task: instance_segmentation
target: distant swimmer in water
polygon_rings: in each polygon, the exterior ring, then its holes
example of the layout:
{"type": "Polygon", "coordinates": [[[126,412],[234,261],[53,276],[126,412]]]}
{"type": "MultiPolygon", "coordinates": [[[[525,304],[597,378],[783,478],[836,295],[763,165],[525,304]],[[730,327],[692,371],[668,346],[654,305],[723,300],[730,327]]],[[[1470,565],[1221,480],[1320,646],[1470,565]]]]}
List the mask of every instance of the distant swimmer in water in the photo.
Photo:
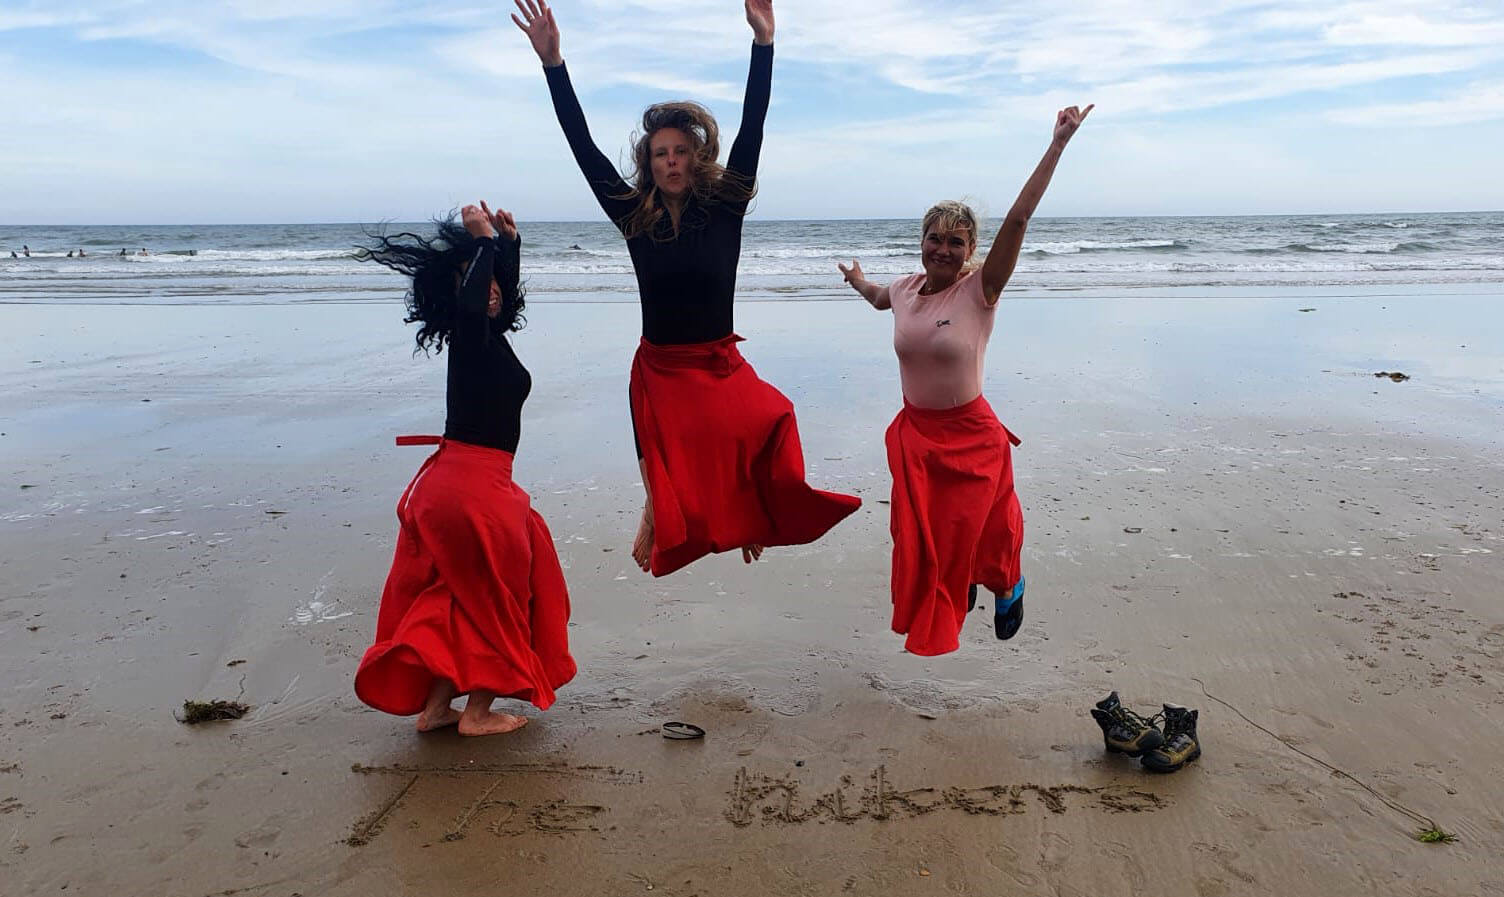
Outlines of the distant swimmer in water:
{"type": "Polygon", "coordinates": [[[127,250],[124,248],[122,248],[119,253],[119,257],[127,257],[127,250]]]}
{"type": "Polygon", "coordinates": [[[29,250],[29,246],[23,244],[23,253],[25,257],[30,258],[31,254],[29,250]]]}
{"type": "Polygon", "coordinates": [[[75,251],[69,251],[66,257],[70,259],[74,258],[75,253],[73,252],[75,251]]]}
{"type": "Polygon", "coordinates": [[[149,255],[147,248],[142,247],[137,254],[139,256],[145,256],[149,255]]]}
{"type": "Polygon", "coordinates": [[[13,249],[10,253],[12,259],[18,258],[17,254],[13,249]]]}
{"type": "Polygon", "coordinates": [[[87,256],[84,250],[80,249],[77,253],[78,258],[83,258],[87,256]]]}
{"type": "Polygon", "coordinates": [[[196,256],[197,252],[196,249],[189,249],[187,254],[190,256],[196,256]]]}

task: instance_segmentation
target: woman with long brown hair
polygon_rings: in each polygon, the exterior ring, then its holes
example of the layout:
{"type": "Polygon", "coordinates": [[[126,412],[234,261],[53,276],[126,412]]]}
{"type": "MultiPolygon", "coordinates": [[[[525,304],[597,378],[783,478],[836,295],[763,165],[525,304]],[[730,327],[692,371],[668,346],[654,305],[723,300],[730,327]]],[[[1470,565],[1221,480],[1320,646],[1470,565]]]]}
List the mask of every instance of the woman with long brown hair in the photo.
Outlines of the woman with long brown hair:
{"type": "Polygon", "coordinates": [[[752,197],[771,87],[774,24],[772,0],[744,0],[754,42],[740,129],[723,166],[719,163],[719,128],[708,110],[694,102],[665,102],[647,108],[633,150],[635,170],[630,181],[621,176],[592,140],[562,56],[559,29],[545,0],[515,0],[521,15],[513,15],[543,64],[555,111],[574,156],[600,206],[625,237],[639,286],[643,334],[633,365],[629,391],[636,443],[647,495],[632,556],[645,571],[664,576],[709,553],[741,548],[746,563],[759,557],[764,547],[812,542],[861,505],[858,498],[813,489],[804,481],[804,465],[792,404],[779,391],[759,378],[735,346],[742,339],[733,332],[733,300],[744,218],[752,197]]]}

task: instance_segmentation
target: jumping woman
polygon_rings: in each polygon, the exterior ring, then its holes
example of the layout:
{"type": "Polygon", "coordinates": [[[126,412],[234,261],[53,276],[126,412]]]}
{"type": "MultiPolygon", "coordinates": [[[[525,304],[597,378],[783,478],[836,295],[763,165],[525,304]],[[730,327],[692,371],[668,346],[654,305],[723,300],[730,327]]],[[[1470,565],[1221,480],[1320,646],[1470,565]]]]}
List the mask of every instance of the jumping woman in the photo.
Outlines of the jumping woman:
{"type": "Polygon", "coordinates": [[[398,716],[416,715],[420,733],[456,724],[461,735],[501,734],[524,726],[526,717],[490,710],[497,697],[517,698],[545,710],[555,701],[555,690],[572,679],[577,669],[568,649],[569,597],[547,524],[511,476],[519,439],[521,413],[532,379],[510,346],[509,334],[523,328],[524,295],[519,283],[520,240],[511,214],[482,205],[462,209],[463,226],[444,220],[433,239],[407,233],[379,238],[363,255],[410,278],[407,323],[418,323],[416,349],[448,351],[447,412],[444,437],[401,437],[398,444],[438,444],[398,501],[399,533],[393,562],[382,597],[374,645],[366,651],[355,677],[356,695],[369,706],[398,716]],[[469,695],[463,713],[450,706],[459,695],[469,695]]]}
{"type": "Polygon", "coordinates": [[[874,308],[894,312],[894,332],[904,403],[885,436],[893,484],[891,498],[893,632],[907,635],[905,649],[918,655],[937,655],[957,650],[961,626],[976,600],[978,583],[994,594],[996,638],[1011,639],[1022,625],[1024,582],[1020,567],[1024,520],[1014,486],[1010,448],[1019,441],[1001,424],[982,393],[985,350],[993,328],[997,303],[1016,265],[1029,221],[1043,196],[1066,145],[1091,109],[1066,108],[1058,113],[1051,145],[1013,204],[979,270],[970,265],[977,246],[978,224],[972,209],[958,202],[939,202],[923,218],[921,250],[924,273],[906,276],[884,287],[866,280],[859,263],[838,266],[847,280],[874,308]]]}
{"type": "Polygon", "coordinates": [[[719,163],[719,128],[709,111],[695,102],[667,102],[647,108],[633,150],[635,169],[629,182],[594,144],[561,53],[559,28],[545,0],[515,0],[521,14],[512,16],[542,61],[556,114],[575,159],[600,206],[625,237],[639,286],[643,333],[632,367],[629,393],[635,440],[647,494],[632,557],[655,576],[666,575],[710,553],[740,548],[747,563],[759,557],[764,546],[811,543],[861,505],[856,497],[815,490],[806,483],[802,451],[792,404],[776,389],[760,379],[736,348],[742,338],[733,333],[733,300],[744,218],[753,192],[771,86],[774,24],[772,0],[745,0],[745,12],[755,35],[740,128],[723,168],[719,163]]]}

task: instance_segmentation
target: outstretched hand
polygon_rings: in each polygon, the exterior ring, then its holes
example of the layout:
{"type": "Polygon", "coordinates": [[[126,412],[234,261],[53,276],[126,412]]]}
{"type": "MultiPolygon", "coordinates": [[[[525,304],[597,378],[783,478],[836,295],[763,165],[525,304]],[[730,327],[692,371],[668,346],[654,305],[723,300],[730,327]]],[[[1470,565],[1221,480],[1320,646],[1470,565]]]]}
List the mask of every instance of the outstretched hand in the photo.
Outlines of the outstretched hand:
{"type": "Polygon", "coordinates": [[[754,42],[760,45],[768,45],[773,42],[774,28],[773,0],[745,0],[745,5],[747,20],[754,33],[754,42]]]}
{"type": "Polygon", "coordinates": [[[547,67],[553,67],[562,64],[560,34],[552,10],[544,0],[513,0],[522,15],[512,14],[511,18],[526,35],[543,65],[547,67]]]}
{"type": "Polygon", "coordinates": [[[1094,107],[1094,104],[1090,104],[1083,110],[1076,106],[1067,107],[1058,112],[1053,135],[1054,141],[1062,146],[1068,142],[1094,107]]]}
{"type": "Polygon", "coordinates": [[[864,273],[858,260],[853,260],[850,267],[838,263],[837,266],[842,273],[846,283],[855,286],[861,281],[865,280],[864,273]]]}
{"type": "Polygon", "coordinates": [[[480,239],[488,239],[496,235],[489,211],[473,204],[464,206],[461,210],[462,223],[466,231],[473,237],[480,239]]]}
{"type": "Polygon", "coordinates": [[[500,209],[493,212],[483,199],[480,204],[480,208],[495,230],[509,242],[517,240],[518,232],[514,217],[510,212],[500,209]]]}

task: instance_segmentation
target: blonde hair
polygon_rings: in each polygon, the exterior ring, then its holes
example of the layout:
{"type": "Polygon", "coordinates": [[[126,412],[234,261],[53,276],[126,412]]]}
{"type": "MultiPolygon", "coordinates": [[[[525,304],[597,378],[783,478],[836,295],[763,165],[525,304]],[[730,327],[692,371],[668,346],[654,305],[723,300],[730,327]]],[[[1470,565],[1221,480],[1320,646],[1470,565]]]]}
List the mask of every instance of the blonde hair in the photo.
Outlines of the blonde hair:
{"type": "Polygon", "coordinates": [[[945,200],[935,204],[926,213],[922,221],[921,240],[932,230],[949,231],[963,229],[969,231],[972,253],[962,268],[963,272],[968,272],[980,266],[981,262],[975,251],[979,242],[978,223],[976,214],[966,203],[953,200],[945,200]]]}
{"type": "Polygon", "coordinates": [[[700,203],[731,202],[749,202],[756,193],[755,183],[740,174],[728,170],[716,160],[719,154],[719,130],[715,118],[705,106],[691,101],[675,101],[651,105],[644,112],[640,130],[633,138],[634,171],[628,179],[633,189],[618,199],[637,199],[637,207],[627,218],[624,227],[625,236],[630,239],[645,233],[657,238],[657,226],[666,213],[652,175],[651,138],[662,129],[673,128],[682,131],[689,139],[693,156],[690,191],[700,203]]]}

